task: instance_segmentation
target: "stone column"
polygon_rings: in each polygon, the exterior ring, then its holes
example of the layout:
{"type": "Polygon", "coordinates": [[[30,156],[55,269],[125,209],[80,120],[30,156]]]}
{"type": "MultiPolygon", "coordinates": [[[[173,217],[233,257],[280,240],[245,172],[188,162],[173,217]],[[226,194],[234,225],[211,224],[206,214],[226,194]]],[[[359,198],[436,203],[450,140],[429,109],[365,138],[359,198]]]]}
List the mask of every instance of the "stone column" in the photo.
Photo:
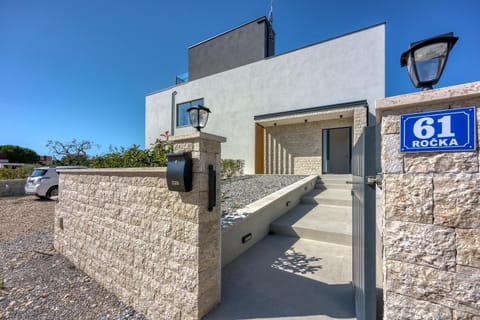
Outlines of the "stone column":
{"type": "MultiPolygon", "coordinates": [[[[480,107],[480,82],[479,82],[376,100],[377,118],[381,123],[382,143],[381,155],[385,186],[384,200],[385,204],[383,232],[384,254],[384,287],[385,319],[443,319],[447,320],[480,319],[480,183],[478,141],[476,152],[448,152],[400,153],[399,119],[401,114],[475,106],[480,107]]],[[[477,109],[477,132],[480,121],[477,109]]]]}
{"type": "Polygon", "coordinates": [[[193,182],[192,191],[187,193],[179,193],[183,203],[191,203],[199,204],[193,212],[177,211],[187,215],[179,218],[194,223],[198,229],[194,230],[183,230],[187,232],[195,232],[198,240],[197,263],[198,272],[195,279],[191,279],[192,283],[197,281],[197,296],[196,311],[199,320],[220,302],[221,286],[221,209],[219,196],[220,190],[220,159],[221,143],[226,141],[225,138],[201,132],[188,135],[176,136],[170,138],[174,145],[174,152],[188,151],[192,153],[193,167],[193,182]],[[216,174],[216,205],[212,211],[208,211],[208,165],[213,165],[216,174]]]}

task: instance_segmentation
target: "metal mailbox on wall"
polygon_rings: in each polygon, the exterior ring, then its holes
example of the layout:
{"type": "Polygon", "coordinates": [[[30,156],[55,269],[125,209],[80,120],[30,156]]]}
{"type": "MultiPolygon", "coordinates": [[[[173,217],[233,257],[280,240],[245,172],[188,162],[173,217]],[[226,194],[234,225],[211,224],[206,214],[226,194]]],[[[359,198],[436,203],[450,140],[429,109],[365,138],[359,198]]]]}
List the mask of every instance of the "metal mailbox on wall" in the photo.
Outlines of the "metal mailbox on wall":
{"type": "Polygon", "coordinates": [[[476,151],[476,107],[471,107],[445,110],[401,115],[400,122],[400,152],[432,152],[455,151],[476,151]]]}
{"type": "Polygon", "coordinates": [[[172,191],[183,192],[188,192],[192,190],[192,161],[191,154],[187,152],[182,152],[178,153],[173,153],[167,154],[167,183],[168,189],[172,191]]]}

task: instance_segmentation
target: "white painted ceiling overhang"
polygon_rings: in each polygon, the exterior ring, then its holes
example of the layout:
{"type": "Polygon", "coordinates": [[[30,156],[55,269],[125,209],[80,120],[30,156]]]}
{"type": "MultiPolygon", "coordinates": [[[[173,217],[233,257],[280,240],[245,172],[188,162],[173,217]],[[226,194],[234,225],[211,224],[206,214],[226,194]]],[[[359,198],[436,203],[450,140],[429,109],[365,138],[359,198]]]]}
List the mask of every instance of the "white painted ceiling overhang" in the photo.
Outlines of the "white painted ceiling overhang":
{"type": "Polygon", "coordinates": [[[255,119],[255,123],[265,127],[284,125],[296,124],[308,122],[323,121],[336,119],[340,119],[353,118],[354,112],[355,107],[347,107],[343,108],[339,108],[326,110],[323,111],[301,112],[295,114],[293,110],[292,113],[284,116],[272,114],[271,118],[263,116],[261,119],[255,119]]]}

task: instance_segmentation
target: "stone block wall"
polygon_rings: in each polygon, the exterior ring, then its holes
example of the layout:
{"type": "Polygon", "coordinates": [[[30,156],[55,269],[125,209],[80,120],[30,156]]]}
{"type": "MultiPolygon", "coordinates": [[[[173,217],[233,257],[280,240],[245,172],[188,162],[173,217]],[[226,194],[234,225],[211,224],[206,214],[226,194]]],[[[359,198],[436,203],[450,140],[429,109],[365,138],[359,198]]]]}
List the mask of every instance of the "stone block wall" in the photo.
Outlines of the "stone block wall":
{"type": "Polygon", "coordinates": [[[175,151],[191,151],[193,160],[193,190],[189,192],[168,191],[165,168],[68,170],[60,173],[60,192],[55,214],[55,248],[82,270],[122,300],[144,314],[150,319],[200,319],[220,301],[220,281],[221,271],[220,248],[220,206],[215,206],[212,212],[208,211],[208,185],[207,170],[210,163],[217,169],[217,180],[220,169],[220,143],[223,138],[201,133],[174,138],[175,151]]]}
{"type": "MultiPolygon", "coordinates": [[[[449,320],[480,319],[480,189],[479,152],[450,152],[400,153],[399,118],[401,114],[473,106],[480,107],[480,82],[377,100],[377,119],[381,119],[382,145],[382,166],[384,174],[384,199],[385,204],[383,237],[384,249],[384,287],[385,319],[442,319],[449,320]]],[[[477,133],[480,122],[480,113],[477,109],[477,133]]]]}
{"type": "Polygon", "coordinates": [[[301,175],[322,174],[322,130],[328,128],[352,127],[352,145],[354,145],[358,139],[364,126],[366,126],[368,109],[363,107],[345,108],[345,114],[352,114],[352,116],[341,118],[329,119],[329,114],[333,112],[338,113],[338,110],[326,111],[322,113],[329,120],[313,121],[303,123],[266,127],[264,140],[265,146],[265,161],[264,166],[266,174],[297,174],[301,175]]]}
{"type": "Polygon", "coordinates": [[[26,181],[26,179],[13,179],[11,180],[0,180],[0,197],[19,196],[25,195],[25,191],[24,188],[26,181]]]}

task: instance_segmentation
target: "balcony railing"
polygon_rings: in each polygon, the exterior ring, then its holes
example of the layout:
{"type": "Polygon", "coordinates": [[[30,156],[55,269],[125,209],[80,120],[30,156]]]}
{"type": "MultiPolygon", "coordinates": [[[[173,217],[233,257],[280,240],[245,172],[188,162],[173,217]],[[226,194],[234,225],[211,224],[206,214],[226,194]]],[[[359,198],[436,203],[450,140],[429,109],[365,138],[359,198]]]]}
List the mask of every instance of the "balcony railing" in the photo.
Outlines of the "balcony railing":
{"type": "Polygon", "coordinates": [[[177,85],[183,83],[188,82],[188,72],[181,74],[176,76],[175,84],[177,85]]]}

